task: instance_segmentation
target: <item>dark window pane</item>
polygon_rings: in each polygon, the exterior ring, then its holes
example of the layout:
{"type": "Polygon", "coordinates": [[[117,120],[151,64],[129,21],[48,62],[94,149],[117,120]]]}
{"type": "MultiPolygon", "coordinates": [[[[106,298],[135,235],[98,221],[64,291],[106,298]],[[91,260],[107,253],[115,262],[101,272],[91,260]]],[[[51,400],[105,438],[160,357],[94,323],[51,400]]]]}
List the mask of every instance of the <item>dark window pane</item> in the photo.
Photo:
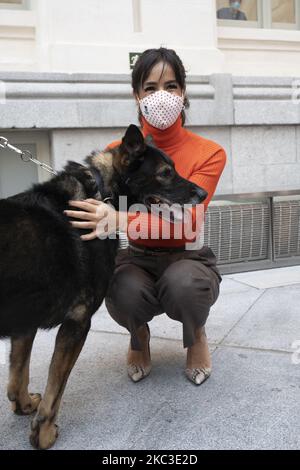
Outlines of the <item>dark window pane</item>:
{"type": "Polygon", "coordinates": [[[244,0],[241,2],[232,2],[228,0],[217,0],[217,16],[219,19],[238,20],[258,21],[258,15],[257,0],[244,0]],[[240,6],[237,4],[240,3],[240,6]]]}

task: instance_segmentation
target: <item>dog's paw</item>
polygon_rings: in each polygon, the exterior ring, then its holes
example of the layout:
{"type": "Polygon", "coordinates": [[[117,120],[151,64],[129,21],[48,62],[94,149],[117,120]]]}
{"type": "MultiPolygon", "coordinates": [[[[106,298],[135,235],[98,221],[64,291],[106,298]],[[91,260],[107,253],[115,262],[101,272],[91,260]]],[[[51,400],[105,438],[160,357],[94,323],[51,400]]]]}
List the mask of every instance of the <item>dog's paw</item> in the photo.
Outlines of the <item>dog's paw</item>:
{"type": "Polygon", "coordinates": [[[13,412],[18,415],[29,415],[35,412],[37,409],[42,398],[40,394],[29,394],[27,400],[22,403],[19,399],[11,400],[11,407],[13,412]]]}
{"type": "Polygon", "coordinates": [[[59,429],[57,425],[48,421],[44,416],[36,415],[31,424],[30,442],[33,447],[37,449],[45,450],[51,448],[54,444],[58,436],[58,429],[59,429]]]}

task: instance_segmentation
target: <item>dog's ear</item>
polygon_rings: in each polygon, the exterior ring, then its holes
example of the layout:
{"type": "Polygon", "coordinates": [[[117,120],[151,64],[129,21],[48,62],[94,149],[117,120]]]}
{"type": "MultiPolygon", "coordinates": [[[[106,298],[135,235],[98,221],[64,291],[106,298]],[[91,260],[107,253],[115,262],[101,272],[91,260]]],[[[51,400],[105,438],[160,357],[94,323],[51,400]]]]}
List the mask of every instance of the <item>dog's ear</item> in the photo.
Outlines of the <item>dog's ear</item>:
{"type": "Polygon", "coordinates": [[[122,143],[120,147],[121,151],[124,151],[124,153],[127,157],[123,163],[128,164],[135,160],[135,159],[140,157],[145,151],[146,147],[145,142],[143,135],[137,126],[132,124],[128,128],[122,140],[122,143]]]}

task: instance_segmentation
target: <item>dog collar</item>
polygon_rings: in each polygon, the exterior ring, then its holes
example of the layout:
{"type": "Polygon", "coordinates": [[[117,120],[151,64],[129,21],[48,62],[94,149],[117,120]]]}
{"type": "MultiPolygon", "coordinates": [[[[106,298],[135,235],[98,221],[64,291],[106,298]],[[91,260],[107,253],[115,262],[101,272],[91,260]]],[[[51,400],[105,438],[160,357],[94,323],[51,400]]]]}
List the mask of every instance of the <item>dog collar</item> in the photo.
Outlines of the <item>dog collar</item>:
{"type": "Polygon", "coordinates": [[[90,167],[89,170],[91,171],[92,175],[95,180],[97,186],[101,196],[102,201],[105,202],[113,199],[112,195],[109,196],[104,198],[104,181],[101,172],[100,172],[96,169],[92,167],[90,167]]]}

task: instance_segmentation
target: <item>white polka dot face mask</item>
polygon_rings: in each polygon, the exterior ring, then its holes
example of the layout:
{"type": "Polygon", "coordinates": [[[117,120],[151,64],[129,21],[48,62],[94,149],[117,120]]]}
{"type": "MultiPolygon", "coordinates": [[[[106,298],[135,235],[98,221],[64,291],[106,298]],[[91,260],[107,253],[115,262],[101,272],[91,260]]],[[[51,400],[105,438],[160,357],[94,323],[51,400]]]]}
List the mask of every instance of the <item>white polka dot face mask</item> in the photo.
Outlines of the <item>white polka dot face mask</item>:
{"type": "Polygon", "coordinates": [[[162,90],[151,94],[139,101],[140,111],[149,124],[156,128],[163,130],[172,126],[175,122],[184,108],[184,100],[183,96],[179,96],[169,92],[162,90]]]}

